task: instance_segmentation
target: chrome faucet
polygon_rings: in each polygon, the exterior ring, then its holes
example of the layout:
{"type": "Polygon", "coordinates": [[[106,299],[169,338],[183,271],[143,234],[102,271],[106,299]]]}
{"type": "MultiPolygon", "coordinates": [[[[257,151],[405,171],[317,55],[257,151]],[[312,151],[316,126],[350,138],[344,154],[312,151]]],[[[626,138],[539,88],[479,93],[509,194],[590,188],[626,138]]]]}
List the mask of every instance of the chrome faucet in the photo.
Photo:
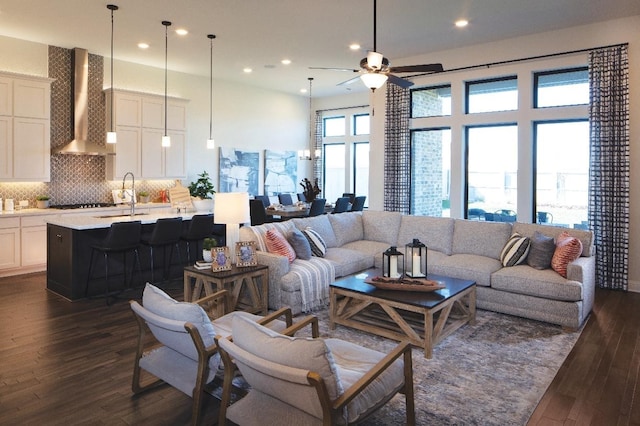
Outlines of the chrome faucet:
{"type": "Polygon", "coordinates": [[[130,197],[130,214],[132,217],[135,216],[135,178],[133,173],[131,172],[127,172],[124,176],[123,178],[121,196],[122,199],[125,199],[125,183],[127,176],[131,175],[132,183],[130,197]]]}

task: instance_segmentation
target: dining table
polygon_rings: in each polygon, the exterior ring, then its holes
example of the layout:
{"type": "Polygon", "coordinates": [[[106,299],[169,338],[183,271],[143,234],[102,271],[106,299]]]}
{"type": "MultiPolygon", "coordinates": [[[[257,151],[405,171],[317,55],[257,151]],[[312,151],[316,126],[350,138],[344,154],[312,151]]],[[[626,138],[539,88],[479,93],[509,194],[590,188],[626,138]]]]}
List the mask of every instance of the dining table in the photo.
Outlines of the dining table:
{"type": "MultiPolygon", "coordinates": [[[[310,207],[306,205],[283,205],[279,206],[270,206],[265,209],[267,215],[272,216],[278,216],[285,220],[293,218],[306,217],[309,215],[310,207]]],[[[328,203],[325,207],[325,213],[331,213],[334,207],[328,203]]]]}

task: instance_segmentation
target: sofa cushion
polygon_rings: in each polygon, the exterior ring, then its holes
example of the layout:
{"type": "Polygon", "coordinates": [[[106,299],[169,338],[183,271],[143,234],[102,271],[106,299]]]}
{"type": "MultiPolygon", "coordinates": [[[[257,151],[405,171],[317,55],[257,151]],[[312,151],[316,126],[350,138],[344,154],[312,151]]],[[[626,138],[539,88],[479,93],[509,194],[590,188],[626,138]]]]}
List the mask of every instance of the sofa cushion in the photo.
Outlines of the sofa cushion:
{"type": "Polygon", "coordinates": [[[523,294],[552,300],[571,301],[579,301],[583,300],[583,291],[582,284],[576,281],[571,281],[562,277],[551,269],[539,270],[530,267],[526,265],[519,265],[511,268],[503,268],[492,275],[492,288],[513,293],[523,294]]]}
{"type": "Polygon", "coordinates": [[[296,228],[293,228],[287,235],[287,240],[290,244],[296,253],[296,257],[305,260],[309,260],[312,255],[312,250],[310,244],[308,240],[302,232],[296,228]]]}
{"type": "Polygon", "coordinates": [[[544,235],[537,231],[536,230],[531,238],[530,250],[527,259],[527,264],[532,267],[540,270],[550,268],[551,264],[551,260],[555,251],[555,244],[553,238],[544,235]]]}
{"type": "Polygon", "coordinates": [[[337,240],[337,247],[340,247],[350,242],[361,240],[364,239],[362,219],[362,214],[359,212],[351,212],[353,213],[333,214],[328,216],[337,240]]]}
{"type": "Polygon", "coordinates": [[[471,280],[475,281],[478,286],[491,286],[491,274],[501,269],[502,265],[500,261],[489,257],[470,254],[455,254],[442,259],[439,265],[428,266],[429,271],[438,274],[461,279],[471,280]]]}
{"type": "Polygon", "coordinates": [[[330,260],[334,265],[336,277],[340,277],[356,273],[374,266],[374,259],[371,255],[355,250],[344,247],[328,248],[324,259],[330,260]]]}
{"type": "Polygon", "coordinates": [[[316,231],[322,238],[324,240],[327,247],[336,247],[338,246],[336,237],[328,217],[330,215],[320,215],[315,217],[299,218],[293,219],[286,222],[290,222],[301,231],[308,227],[309,227],[316,231]]]}
{"type": "Polygon", "coordinates": [[[383,242],[391,246],[396,246],[402,217],[400,212],[374,211],[368,210],[362,213],[363,228],[364,240],[383,242]]]}
{"type": "Polygon", "coordinates": [[[556,226],[524,223],[517,222],[513,224],[513,231],[519,233],[524,236],[532,237],[535,231],[537,231],[545,235],[556,239],[561,233],[566,232],[571,236],[580,239],[583,249],[581,256],[589,257],[595,255],[594,236],[592,231],[570,228],[565,228],[556,226]]]}
{"type": "Polygon", "coordinates": [[[401,219],[400,229],[396,243],[398,247],[402,247],[416,238],[426,245],[428,249],[435,250],[450,255],[452,254],[453,233],[455,220],[451,218],[424,216],[418,216],[404,215],[401,219]]]}
{"type": "Polygon", "coordinates": [[[567,278],[567,265],[575,260],[579,257],[583,249],[582,244],[579,239],[570,236],[567,232],[563,232],[556,238],[556,247],[551,262],[551,268],[563,277],[567,278]]]}
{"type": "Polygon", "coordinates": [[[509,267],[517,265],[525,261],[530,248],[530,240],[528,237],[524,237],[517,233],[513,233],[505,245],[501,253],[500,259],[504,267],[509,267]]]}
{"type": "MultiPolygon", "coordinates": [[[[143,293],[142,302],[145,309],[161,317],[178,321],[190,322],[197,328],[203,340],[205,346],[213,345],[216,332],[209,318],[203,308],[197,304],[186,302],[179,302],[172,298],[162,290],[150,283],[146,283],[143,293]]],[[[163,343],[174,350],[183,354],[194,360],[198,359],[197,353],[190,337],[186,333],[184,339],[176,340],[173,333],[167,333],[168,340],[162,340],[163,343]]]]}
{"type": "Polygon", "coordinates": [[[303,230],[302,233],[308,241],[313,255],[320,257],[324,257],[326,253],[327,247],[326,243],[319,233],[312,229],[313,228],[308,227],[303,230]]]}
{"type": "Polygon", "coordinates": [[[390,247],[387,243],[366,240],[362,240],[345,244],[342,248],[353,250],[357,251],[368,256],[372,259],[373,264],[371,265],[378,268],[382,268],[382,253],[390,247]]]}
{"type": "Polygon", "coordinates": [[[296,258],[296,253],[282,233],[276,229],[269,229],[265,235],[266,244],[268,252],[284,256],[288,258],[289,262],[293,262],[296,258]]]}
{"type": "Polygon", "coordinates": [[[489,257],[498,260],[504,246],[512,233],[512,227],[510,223],[490,222],[456,219],[454,224],[453,241],[453,254],[471,254],[489,257]]]}

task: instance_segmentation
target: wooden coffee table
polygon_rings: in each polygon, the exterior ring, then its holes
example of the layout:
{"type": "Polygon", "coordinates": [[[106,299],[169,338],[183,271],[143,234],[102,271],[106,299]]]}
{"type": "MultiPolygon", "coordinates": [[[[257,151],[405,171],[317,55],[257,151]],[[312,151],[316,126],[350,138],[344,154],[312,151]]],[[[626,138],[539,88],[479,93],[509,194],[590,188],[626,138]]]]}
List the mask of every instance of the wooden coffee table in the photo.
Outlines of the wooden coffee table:
{"type": "Polygon", "coordinates": [[[399,341],[407,340],[413,345],[424,348],[425,358],[432,358],[434,346],[462,326],[468,323],[474,324],[476,312],[476,285],[474,281],[457,279],[444,276],[429,274],[428,278],[437,281],[447,287],[431,292],[423,292],[392,290],[382,290],[364,282],[367,277],[380,275],[380,270],[370,270],[363,273],[347,277],[330,285],[330,328],[335,330],[335,325],[339,324],[399,341]]]}

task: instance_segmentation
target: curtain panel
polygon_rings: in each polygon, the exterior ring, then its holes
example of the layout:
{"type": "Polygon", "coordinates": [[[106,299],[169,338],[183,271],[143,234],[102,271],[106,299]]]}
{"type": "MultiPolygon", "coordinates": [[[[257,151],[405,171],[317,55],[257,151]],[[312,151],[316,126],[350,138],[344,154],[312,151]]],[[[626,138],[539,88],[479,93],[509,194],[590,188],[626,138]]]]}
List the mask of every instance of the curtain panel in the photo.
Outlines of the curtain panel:
{"type": "Polygon", "coordinates": [[[629,148],[629,90],[628,45],[621,45],[591,51],[589,57],[590,105],[590,160],[589,183],[589,224],[595,235],[596,255],[596,282],[599,287],[622,290],[627,290],[628,286],[629,212],[630,169],[629,148]]]}
{"type": "Polygon", "coordinates": [[[386,99],[386,112],[384,144],[384,211],[396,211],[406,214],[410,214],[411,202],[411,136],[409,119],[410,115],[410,91],[393,84],[387,84],[386,99]]]}

